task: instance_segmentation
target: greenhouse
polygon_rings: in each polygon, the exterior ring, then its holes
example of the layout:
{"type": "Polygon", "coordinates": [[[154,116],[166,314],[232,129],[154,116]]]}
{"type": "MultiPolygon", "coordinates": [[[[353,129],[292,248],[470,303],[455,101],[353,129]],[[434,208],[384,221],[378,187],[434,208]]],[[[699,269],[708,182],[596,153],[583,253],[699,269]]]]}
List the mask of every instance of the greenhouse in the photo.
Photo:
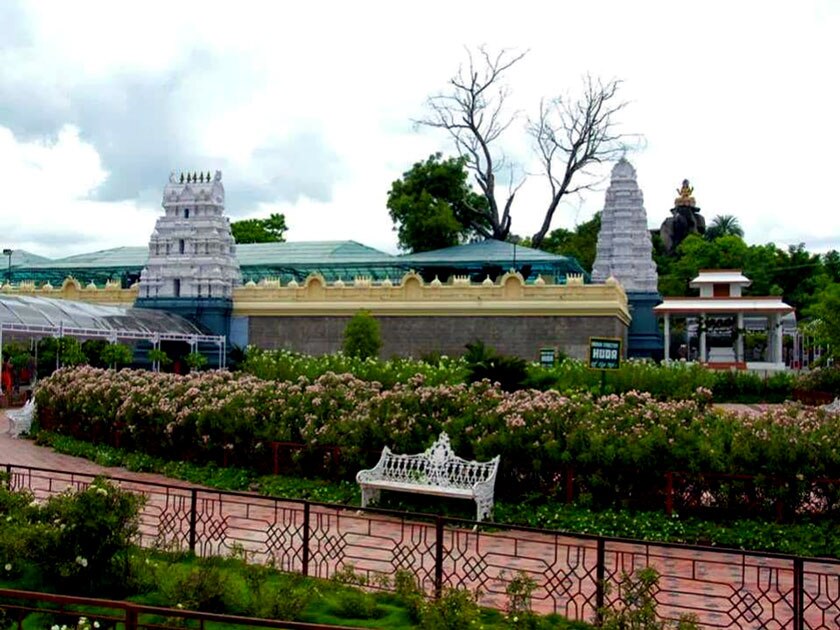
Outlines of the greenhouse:
{"type": "Polygon", "coordinates": [[[50,337],[56,338],[69,337],[86,340],[100,339],[112,342],[129,342],[159,349],[164,342],[180,342],[188,345],[191,351],[218,356],[219,367],[224,367],[226,343],[224,336],[208,335],[195,324],[180,316],[163,310],[158,310],[97,305],[81,302],[30,296],[0,294],[0,364],[2,364],[2,348],[4,340],[50,337]]]}

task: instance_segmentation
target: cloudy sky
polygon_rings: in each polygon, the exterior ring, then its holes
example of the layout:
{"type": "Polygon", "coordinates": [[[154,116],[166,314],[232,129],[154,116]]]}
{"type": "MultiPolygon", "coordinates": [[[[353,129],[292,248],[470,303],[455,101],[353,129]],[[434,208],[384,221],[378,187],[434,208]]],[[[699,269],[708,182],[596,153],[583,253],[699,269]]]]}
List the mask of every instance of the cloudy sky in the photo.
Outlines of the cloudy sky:
{"type": "MultiPolygon", "coordinates": [[[[502,148],[526,172],[538,171],[521,128],[541,98],[574,93],[582,73],[623,80],[622,130],[643,138],[633,155],[651,227],[666,218],[681,179],[690,178],[704,215],[735,214],[751,242],[804,243],[813,250],[840,248],[840,206],[837,201],[837,149],[840,145],[837,68],[840,57],[840,1],[583,2],[341,2],[29,2],[0,0],[0,235],[1,245],[54,257],[124,245],[145,245],[160,209],[160,194],[171,170],[223,170],[229,214],[234,218],[286,214],[289,240],[351,239],[396,252],[396,238],[384,204],[391,182],[415,162],[436,151],[453,152],[444,134],[411,124],[425,114],[425,98],[443,89],[465,58],[465,46],[504,47],[530,51],[509,75],[512,108],[523,115],[509,130],[502,148]]],[[[548,194],[539,176],[532,176],[521,191],[514,208],[513,232],[527,236],[537,230],[548,194]]],[[[573,227],[603,206],[602,190],[571,200],[556,214],[553,227],[573,227]]]]}

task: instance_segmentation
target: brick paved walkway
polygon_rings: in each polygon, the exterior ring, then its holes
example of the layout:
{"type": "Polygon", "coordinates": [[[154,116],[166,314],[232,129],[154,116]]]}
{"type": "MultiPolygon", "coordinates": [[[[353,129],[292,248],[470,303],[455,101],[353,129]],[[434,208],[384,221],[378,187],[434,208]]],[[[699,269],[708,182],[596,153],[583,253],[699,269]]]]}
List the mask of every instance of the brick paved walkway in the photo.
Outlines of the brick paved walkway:
{"type": "MultiPolygon", "coordinates": [[[[193,530],[198,554],[227,554],[240,544],[254,560],[273,559],[281,569],[302,572],[305,564],[310,575],[327,578],[338,568],[351,563],[358,572],[392,574],[397,567],[412,570],[430,589],[435,576],[436,525],[338,507],[308,506],[303,503],[219,492],[153,474],[135,473],[119,468],[105,468],[85,460],[53,452],[30,441],[10,438],[6,417],[0,414],[0,464],[48,468],[63,472],[39,475],[13,469],[13,485],[31,487],[38,497],[89,481],[84,475],[104,474],[128,480],[122,486],[144,493],[148,499],[140,522],[144,543],[171,543],[184,547],[193,530]],[[309,542],[306,558],[302,551],[305,535],[309,542]]],[[[653,565],[662,575],[657,596],[661,612],[672,618],[683,612],[696,612],[705,628],[791,628],[794,576],[792,561],[751,555],[607,541],[604,550],[604,578],[614,584],[622,572],[653,565]]],[[[520,571],[525,571],[538,583],[533,602],[539,612],[557,612],[567,617],[591,620],[594,612],[598,554],[597,541],[521,530],[475,531],[447,526],[443,533],[443,584],[482,590],[482,604],[504,608],[506,583],[520,571]]],[[[840,622],[840,564],[805,562],[803,575],[805,628],[839,628],[840,622]]]]}

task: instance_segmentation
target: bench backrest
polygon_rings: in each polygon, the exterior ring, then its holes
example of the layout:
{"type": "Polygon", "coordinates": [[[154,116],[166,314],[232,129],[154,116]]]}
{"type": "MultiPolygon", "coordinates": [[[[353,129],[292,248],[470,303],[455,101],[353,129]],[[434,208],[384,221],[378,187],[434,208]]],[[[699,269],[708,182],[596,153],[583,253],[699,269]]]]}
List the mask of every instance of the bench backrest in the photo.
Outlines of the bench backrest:
{"type": "Polygon", "coordinates": [[[381,474],[384,479],[424,485],[469,489],[477,483],[489,480],[495,475],[499,458],[486,462],[481,462],[466,460],[454,454],[451,448],[448,436],[443,432],[437,441],[422,454],[410,455],[395,454],[387,450],[383,455],[381,474]]]}

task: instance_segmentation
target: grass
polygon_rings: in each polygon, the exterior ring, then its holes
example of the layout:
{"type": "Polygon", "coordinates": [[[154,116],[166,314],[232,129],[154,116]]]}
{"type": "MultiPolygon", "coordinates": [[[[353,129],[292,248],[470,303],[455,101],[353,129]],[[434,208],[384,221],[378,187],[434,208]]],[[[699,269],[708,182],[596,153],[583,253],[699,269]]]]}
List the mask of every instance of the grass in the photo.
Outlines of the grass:
{"type": "MultiPolygon", "coordinates": [[[[135,591],[125,600],[141,605],[198,610],[217,613],[280,619],[363,628],[384,628],[406,630],[419,627],[412,619],[406,601],[392,593],[363,591],[355,586],[284,573],[264,567],[248,565],[236,558],[218,558],[200,559],[187,555],[137,550],[133,558],[131,583],[135,591]]],[[[44,612],[32,612],[24,619],[23,628],[49,628],[54,624],[74,626],[81,616],[91,619],[122,616],[118,609],[86,606],[68,606],[60,613],[52,611],[51,604],[38,602],[35,606],[44,612]]],[[[591,628],[588,624],[569,621],[555,614],[539,618],[539,628],[569,630],[591,628]]],[[[480,627],[490,630],[510,627],[504,615],[493,610],[480,610],[480,627]]],[[[0,587],[28,590],[40,590],[32,582],[33,572],[27,571],[16,579],[0,579],[0,587]]],[[[141,623],[172,623],[172,619],[157,615],[141,615],[141,623]]],[[[203,627],[226,629],[249,626],[207,623],[203,627]]]]}

